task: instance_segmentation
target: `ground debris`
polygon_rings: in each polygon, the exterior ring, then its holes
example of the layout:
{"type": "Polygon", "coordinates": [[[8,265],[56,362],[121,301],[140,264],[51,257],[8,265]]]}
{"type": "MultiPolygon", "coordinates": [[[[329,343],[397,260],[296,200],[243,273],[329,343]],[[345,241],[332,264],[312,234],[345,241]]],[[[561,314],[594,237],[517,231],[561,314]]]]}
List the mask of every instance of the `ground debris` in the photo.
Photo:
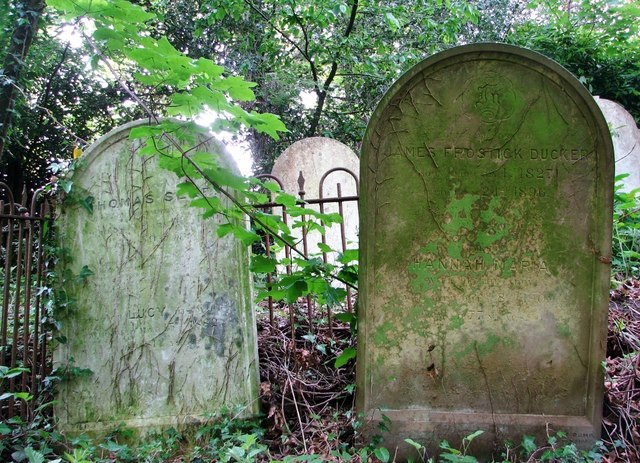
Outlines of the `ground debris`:
{"type": "Polygon", "coordinates": [[[611,293],[609,312],[607,347],[607,356],[605,364],[605,398],[603,424],[603,439],[611,450],[609,462],[640,462],[640,280],[630,279],[622,284],[611,293]]]}
{"type": "MultiPolygon", "coordinates": [[[[315,320],[311,326],[307,320],[307,309],[294,306],[294,332],[286,308],[276,311],[272,325],[267,315],[258,317],[258,336],[261,380],[260,393],[265,418],[266,440],[269,446],[271,458],[280,459],[285,456],[314,454],[326,461],[344,461],[335,456],[339,450],[353,447],[358,441],[356,413],[354,408],[355,366],[353,360],[338,370],[334,365],[336,357],[347,348],[355,346],[356,340],[348,324],[331,317],[331,330],[322,313],[314,313],[315,320]]],[[[640,463],[640,280],[630,279],[611,292],[608,328],[603,427],[602,439],[609,451],[603,458],[603,463],[640,463]]],[[[535,452],[528,461],[537,461],[535,452]]],[[[539,453],[543,455],[544,445],[539,453]]],[[[353,461],[359,461],[355,455],[353,461]]]]}
{"type": "MultiPolygon", "coordinates": [[[[346,348],[354,346],[355,340],[348,325],[332,317],[330,330],[327,320],[318,313],[312,326],[307,321],[307,311],[305,307],[304,316],[297,317],[292,334],[289,314],[284,313],[276,314],[272,325],[267,317],[258,317],[258,338],[260,363],[261,399],[265,420],[266,436],[272,458],[281,458],[287,455],[315,454],[322,457],[324,461],[334,461],[333,453],[354,443],[354,411],[355,366],[353,361],[340,368],[334,368],[335,360],[346,348]]],[[[295,311],[301,313],[294,305],[295,311]]]]}

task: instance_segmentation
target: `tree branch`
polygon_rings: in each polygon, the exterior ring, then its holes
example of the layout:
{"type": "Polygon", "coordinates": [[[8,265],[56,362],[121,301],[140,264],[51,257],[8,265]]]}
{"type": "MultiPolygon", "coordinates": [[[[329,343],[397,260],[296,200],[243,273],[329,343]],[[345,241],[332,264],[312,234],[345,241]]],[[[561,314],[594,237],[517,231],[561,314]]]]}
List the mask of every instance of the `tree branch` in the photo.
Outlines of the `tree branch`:
{"type": "Polygon", "coordinates": [[[283,31],[270,20],[271,19],[259,9],[249,0],[244,0],[246,4],[266,21],[277,33],[281,35],[283,39],[292,45],[305,59],[309,61],[310,59],[309,57],[302,48],[283,31]]]}
{"type": "Polygon", "coordinates": [[[309,64],[313,79],[315,88],[317,93],[321,90],[319,86],[319,78],[317,70],[315,63],[311,58],[309,54],[309,39],[307,31],[305,25],[301,22],[303,21],[299,18],[294,9],[293,14],[294,18],[298,24],[303,34],[305,46],[304,44],[305,55],[303,55],[309,64]]]}
{"type": "MultiPolygon", "coordinates": [[[[307,130],[305,136],[310,137],[315,135],[319,126],[320,121],[330,86],[336,75],[338,67],[338,61],[335,57],[332,63],[330,72],[321,89],[316,90],[318,97],[318,102],[308,129],[307,130]]],[[[344,38],[348,38],[353,29],[358,9],[358,0],[353,0],[352,4],[350,17],[344,34],[344,38]]]]}
{"type": "Polygon", "coordinates": [[[10,123],[11,125],[16,86],[20,80],[22,72],[25,66],[25,60],[37,29],[37,24],[45,6],[44,0],[24,0],[17,3],[18,20],[13,31],[5,58],[3,75],[0,75],[0,162],[3,154],[10,123]]]}

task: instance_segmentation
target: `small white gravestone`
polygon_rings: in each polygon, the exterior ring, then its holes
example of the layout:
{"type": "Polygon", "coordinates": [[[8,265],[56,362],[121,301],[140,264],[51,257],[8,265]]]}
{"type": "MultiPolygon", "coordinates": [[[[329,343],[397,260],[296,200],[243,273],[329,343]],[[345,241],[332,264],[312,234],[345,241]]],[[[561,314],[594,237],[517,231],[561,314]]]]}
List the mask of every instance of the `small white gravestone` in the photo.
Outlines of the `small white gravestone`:
{"type": "MultiPolygon", "coordinates": [[[[200,210],[189,206],[189,200],[176,195],[176,185],[183,180],[158,166],[158,156],[140,156],[141,141],[128,139],[131,129],[146,123],[140,120],[113,130],[89,148],[72,177],[76,199],[93,197],[93,213],[69,200],[61,208],[59,224],[61,245],[68,250],[71,260],[62,271],[76,275],[91,272],[86,279],[74,277],[67,278],[64,289],[75,304],[61,315],[62,326],[59,335],[68,339],[55,350],[55,364],[92,370],[90,376],[74,377],[60,384],[55,410],[61,429],[72,433],[89,432],[99,436],[122,424],[138,431],[139,436],[148,431],[200,422],[225,407],[244,406],[244,416],[257,412],[257,348],[248,265],[248,250],[230,236],[217,238],[216,229],[220,222],[215,218],[204,220],[200,210]]],[[[209,153],[227,167],[233,164],[218,141],[208,140],[198,150],[209,153]]]]}
{"type": "Polygon", "coordinates": [[[640,130],[637,126],[633,117],[624,107],[613,101],[598,97],[594,98],[603,113],[612,133],[612,139],[614,147],[615,159],[615,172],[617,176],[626,173],[630,175],[623,180],[623,190],[628,192],[634,189],[640,188],[640,130]]]}
{"type": "MultiPolygon", "coordinates": [[[[298,197],[300,189],[298,180],[301,172],[304,178],[304,199],[311,200],[322,198],[357,197],[358,189],[359,158],[348,146],[334,139],[319,137],[312,137],[298,141],[285,150],[275,163],[271,174],[282,180],[284,192],[298,197]]],[[[341,252],[345,249],[357,249],[359,219],[357,201],[353,200],[342,203],[343,225],[337,224],[326,227],[325,242],[331,249],[341,252]],[[344,243],[342,239],[341,228],[344,229],[344,243]]],[[[307,241],[308,256],[319,254],[318,243],[322,242],[322,236],[316,231],[309,233],[307,241]]],[[[339,213],[339,206],[335,203],[322,205],[324,213],[339,213]]],[[[302,252],[304,248],[299,230],[293,229],[294,235],[299,240],[296,247],[302,252]]],[[[320,210],[320,204],[311,204],[307,207],[320,210]]],[[[329,256],[330,261],[336,256],[329,256]]]]}

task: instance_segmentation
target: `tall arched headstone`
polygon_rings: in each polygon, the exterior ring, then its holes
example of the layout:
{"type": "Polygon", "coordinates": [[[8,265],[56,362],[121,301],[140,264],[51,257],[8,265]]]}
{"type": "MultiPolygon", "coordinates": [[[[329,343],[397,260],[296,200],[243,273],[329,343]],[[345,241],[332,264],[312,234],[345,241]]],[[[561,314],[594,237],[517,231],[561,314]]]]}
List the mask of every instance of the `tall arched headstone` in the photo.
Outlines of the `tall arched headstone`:
{"type": "MultiPolygon", "coordinates": [[[[139,120],[116,129],[101,138],[86,151],[72,177],[74,201],[63,202],[59,220],[60,242],[72,260],[61,271],[66,272],[65,291],[73,304],[60,313],[60,336],[67,339],[55,352],[55,365],[91,370],[91,374],[71,378],[62,382],[59,389],[55,411],[62,429],[73,433],[90,432],[101,435],[121,424],[144,432],[201,421],[224,408],[244,406],[244,416],[257,412],[257,348],[248,265],[248,250],[233,237],[218,238],[216,234],[219,218],[203,219],[201,210],[189,206],[189,199],[177,196],[177,184],[184,180],[158,166],[158,156],[140,156],[141,141],[129,139],[130,131],[146,123],[139,120]],[[92,214],[78,202],[88,203],[92,197],[92,214]]],[[[221,164],[229,167],[233,164],[218,141],[210,140],[199,146],[199,152],[208,153],[221,164]]]]}
{"type": "Polygon", "coordinates": [[[622,182],[624,191],[629,192],[640,187],[640,130],[637,126],[633,117],[626,109],[616,102],[602,98],[595,97],[596,102],[602,111],[612,133],[612,138],[614,147],[615,161],[615,171],[616,175],[625,174],[630,174],[622,182]]]}
{"type": "Polygon", "coordinates": [[[490,452],[493,444],[508,437],[518,443],[523,434],[533,434],[543,443],[548,428],[564,431],[581,446],[591,446],[600,434],[607,307],[610,270],[613,158],[611,141],[605,119],[587,90],[563,68],[539,54],[507,45],[483,44],[454,48],[426,59],[402,76],[383,97],[367,128],[361,160],[361,199],[358,370],[358,409],[366,414],[370,426],[384,415],[391,420],[391,431],[384,433],[386,446],[398,445],[401,456],[412,449],[402,439],[411,438],[435,450],[439,439],[447,439],[456,447],[464,436],[483,429],[471,451],[490,452]]]}

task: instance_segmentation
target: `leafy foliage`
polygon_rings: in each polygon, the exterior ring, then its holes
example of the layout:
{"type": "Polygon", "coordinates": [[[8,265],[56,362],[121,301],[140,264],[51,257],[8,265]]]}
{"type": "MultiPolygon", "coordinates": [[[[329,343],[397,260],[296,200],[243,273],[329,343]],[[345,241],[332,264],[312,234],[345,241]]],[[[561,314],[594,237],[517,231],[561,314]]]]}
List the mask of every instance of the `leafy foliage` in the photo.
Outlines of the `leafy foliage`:
{"type": "MultiPolygon", "coordinates": [[[[218,56],[230,69],[257,82],[256,99],[249,106],[280,115],[290,131],[281,141],[271,141],[251,131],[249,136],[257,170],[263,172],[270,170],[272,161],[286,146],[303,137],[322,135],[335,138],[353,147],[358,147],[371,112],[386,89],[403,72],[427,54],[471,39],[479,34],[479,11],[471,1],[401,1],[389,3],[376,0],[331,0],[294,2],[289,0],[231,1],[213,0],[196,2],[159,0],[151,3],[163,20],[162,30],[176,47],[192,56],[218,56]]],[[[493,9],[494,20],[482,24],[493,24],[502,16],[493,9]]],[[[497,9],[511,7],[505,3],[497,9]]],[[[489,33],[483,29],[484,38],[489,33]]]]}
{"type": "MultiPolygon", "coordinates": [[[[617,284],[640,273],[640,189],[629,192],[622,191],[622,184],[617,182],[614,198],[613,233],[612,260],[612,273],[617,284]]],[[[627,176],[627,173],[617,177],[617,181],[627,176]]]]}
{"type": "Polygon", "coordinates": [[[508,38],[510,42],[536,50],[559,62],[575,75],[593,94],[618,102],[634,115],[636,121],[640,121],[640,35],[637,19],[640,14],[640,7],[637,3],[620,1],[589,0],[568,3],[554,0],[532,1],[529,6],[536,11],[534,18],[515,28],[508,38]]]}

